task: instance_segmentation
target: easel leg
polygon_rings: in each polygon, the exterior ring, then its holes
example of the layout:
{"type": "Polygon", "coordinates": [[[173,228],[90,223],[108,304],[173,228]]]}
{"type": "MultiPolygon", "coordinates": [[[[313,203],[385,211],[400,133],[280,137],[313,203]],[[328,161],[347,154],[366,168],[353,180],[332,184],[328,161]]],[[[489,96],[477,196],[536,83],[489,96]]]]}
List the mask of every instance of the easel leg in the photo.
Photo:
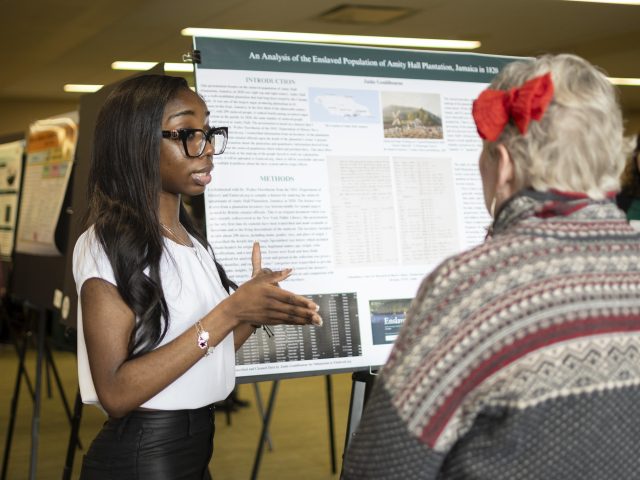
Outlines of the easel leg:
{"type": "Polygon", "coordinates": [[[361,371],[352,373],[352,387],[349,410],[346,435],[344,447],[343,458],[347,451],[350,442],[360,422],[365,404],[372,387],[375,379],[375,375],[369,371],[361,371]]]}
{"type": "Polygon", "coordinates": [[[28,344],[28,338],[31,334],[31,332],[26,332],[24,342],[25,349],[21,355],[16,342],[16,350],[18,354],[21,359],[19,367],[19,371],[22,376],[24,376],[25,382],[27,386],[30,396],[33,402],[35,397],[35,393],[34,388],[28,373],[26,369],[25,361],[25,357],[26,347],[28,344]]]}
{"type": "MultiPolygon", "coordinates": [[[[19,359],[18,370],[10,413],[0,480],[6,480],[7,473],[21,385],[23,376],[34,404],[33,411],[31,434],[31,454],[29,479],[36,478],[37,457],[39,442],[40,419],[43,375],[46,375],[48,396],[52,397],[50,375],[52,373],[62,400],[66,414],[72,429],[72,438],[74,442],[71,455],[67,454],[67,460],[72,462],[65,467],[64,478],[70,478],[75,446],[82,448],[78,435],[82,404],[79,395],[76,403],[73,419],[59,373],[50,347],[46,339],[47,310],[27,310],[27,314],[24,324],[28,326],[23,335],[23,340],[21,346],[9,324],[9,330],[19,359]],[[25,360],[30,339],[35,336],[37,349],[36,372],[36,383],[34,388],[30,380],[25,360]],[[37,321],[34,326],[34,316],[38,316],[37,321]],[[42,365],[43,359],[47,364],[42,365]],[[65,468],[69,468],[68,475],[65,468]]],[[[3,316],[7,314],[3,312],[3,316]]]]}
{"type": "MultiPolygon", "coordinates": [[[[17,334],[15,327],[11,326],[11,320],[9,319],[9,315],[4,305],[0,303],[0,314],[5,324],[11,341],[20,360],[19,374],[23,375],[30,395],[33,401],[34,395],[34,389],[24,363],[24,354],[21,354],[21,350],[18,339],[21,335],[25,342],[31,336],[31,332],[27,329],[26,331],[21,331],[22,335],[17,334]]],[[[25,347],[28,343],[24,343],[25,347]]]]}
{"type": "Polygon", "coordinates": [[[71,429],[63,475],[62,480],[70,480],[73,468],[74,459],[75,455],[76,445],[82,449],[79,438],[79,430],[81,419],[83,405],[79,388],[75,400],[73,417],[71,424],[71,429]]]}
{"type": "Polygon", "coordinates": [[[352,386],[352,390],[350,400],[350,405],[347,424],[347,434],[345,440],[345,454],[352,436],[357,428],[361,418],[364,405],[364,400],[365,384],[354,380],[352,386]]]}
{"type": "MultiPolygon", "coordinates": [[[[53,374],[63,405],[65,412],[71,426],[72,426],[73,422],[73,418],[66,395],[64,391],[58,370],[55,364],[51,349],[47,341],[45,345],[46,358],[50,369],[53,374]]],[[[78,443],[78,448],[82,448],[82,446],[79,439],[77,439],[78,443]]]]}
{"type": "Polygon", "coordinates": [[[38,313],[37,342],[36,380],[32,425],[31,432],[31,454],[29,474],[29,480],[36,480],[37,459],[39,443],[40,416],[41,408],[42,369],[42,362],[44,357],[45,335],[45,329],[46,323],[44,310],[40,310],[38,313]]]}
{"type": "MultiPolygon", "coordinates": [[[[260,391],[258,387],[257,383],[253,383],[256,399],[256,403],[259,415],[262,422],[264,422],[265,416],[264,408],[260,391]]],[[[273,446],[271,438],[269,433],[267,430],[266,436],[266,440],[269,451],[273,451],[273,446]]]]}
{"type": "Polygon", "coordinates": [[[251,478],[252,480],[256,480],[262,455],[264,445],[271,417],[275,404],[275,399],[280,380],[274,380],[273,382],[266,413],[263,419],[263,426],[253,467],[251,478]]]}
{"type": "Polygon", "coordinates": [[[325,377],[327,400],[329,431],[330,454],[331,460],[331,470],[334,475],[337,471],[336,466],[336,454],[335,443],[334,422],[333,403],[332,380],[330,375],[326,375],[325,377]]]}
{"type": "Polygon", "coordinates": [[[51,363],[49,355],[48,346],[46,340],[45,341],[44,350],[45,354],[44,361],[45,359],[44,371],[46,382],[47,399],[51,399],[53,395],[52,391],[51,380],[51,363]]]}
{"type": "Polygon", "coordinates": [[[26,374],[24,363],[29,337],[25,335],[22,346],[19,348],[16,342],[16,349],[18,350],[19,360],[14,391],[12,400],[6,439],[3,460],[1,480],[6,480],[6,476],[7,472],[11,446],[16,417],[17,409],[19,398],[22,376],[26,374]]]}

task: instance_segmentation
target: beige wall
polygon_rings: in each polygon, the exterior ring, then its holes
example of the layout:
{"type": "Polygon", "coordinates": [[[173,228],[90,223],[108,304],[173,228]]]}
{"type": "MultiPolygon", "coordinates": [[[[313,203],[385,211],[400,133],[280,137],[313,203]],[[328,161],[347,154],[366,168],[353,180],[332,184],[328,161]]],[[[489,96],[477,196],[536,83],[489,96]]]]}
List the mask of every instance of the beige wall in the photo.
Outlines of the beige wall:
{"type": "Polygon", "coordinates": [[[68,101],[54,101],[46,100],[40,101],[0,100],[0,136],[8,134],[27,132],[29,124],[37,120],[76,110],[78,109],[78,96],[68,101]]]}

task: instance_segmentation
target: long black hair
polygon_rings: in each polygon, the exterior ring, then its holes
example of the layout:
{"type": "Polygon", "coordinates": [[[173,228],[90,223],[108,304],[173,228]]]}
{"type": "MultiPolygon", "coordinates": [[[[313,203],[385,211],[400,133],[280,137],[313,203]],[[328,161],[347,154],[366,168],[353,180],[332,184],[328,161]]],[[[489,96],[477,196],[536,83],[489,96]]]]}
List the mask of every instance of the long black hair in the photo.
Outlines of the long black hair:
{"type": "MultiPolygon", "coordinates": [[[[186,79],[161,75],[142,75],[123,82],[108,96],[97,118],[88,184],[89,209],[87,215],[87,223],[93,223],[96,236],[103,247],[113,269],[118,291],[124,301],[136,315],[136,323],[129,341],[129,357],[134,358],[155,348],[163,339],[168,329],[169,313],[160,278],[160,262],[164,244],[158,216],[158,208],[161,185],[159,165],[162,120],[165,106],[180,90],[189,88],[186,79]]],[[[186,230],[212,252],[211,248],[181,203],[179,217],[186,230]]],[[[237,288],[227,277],[220,265],[215,262],[225,289],[237,288]]]]}

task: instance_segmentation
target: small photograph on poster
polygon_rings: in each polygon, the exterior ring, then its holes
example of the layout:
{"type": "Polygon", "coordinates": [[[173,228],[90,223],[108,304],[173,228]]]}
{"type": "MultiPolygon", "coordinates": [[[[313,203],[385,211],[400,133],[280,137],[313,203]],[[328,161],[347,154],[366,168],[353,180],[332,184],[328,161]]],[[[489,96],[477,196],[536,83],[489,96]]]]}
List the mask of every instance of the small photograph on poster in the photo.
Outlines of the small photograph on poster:
{"type": "Polygon", "coordinates": [[[322,88],[309,88],[308,92],[310,117],[313,122],[326,123],[371,124],[381,123],[378,93],[374,91],[322,88]]]}
{"type": "Polygon", "coordinates": [[[0,193],[0,229],[13,231],[15,223],[15,214],[17,206],[17,199],[15,195],[0,193]]]}
{"type": "Polygon", "coordinates": [[[236,364],[241,365],[341,358],[361,356],[362,350],[356,293],[336,293],[308,295],[320,308],[319,313],[323,319],[322,327],[284,325],[273,327],[274,336],[270,339],[262,329],[258,329],[246,342],[236,354],[236,364]]]}
{"type": "Polygon", "coordinates": [[[22,151],[20,151],[12,160],[14,161],[7,161],[3,158],[0,152],[0,190],[17,190],[19,186],[21,169],[21,159],[22,151]]]}
{"type": "Polygon", "coordinates": [[[376,345],[390,344],[394,343],[403,324],[412,299],[399,299],[371,300],[369,303],[371,315],[371,321],[373,344],[376,345]]]}
{"type": "Polygon", "coordinates": [[[381,97],[384,127],[384,138],[438,139],[443,139],[443,131],[440,95],[427,93],[391,92],[382,92],[381,97]]]}

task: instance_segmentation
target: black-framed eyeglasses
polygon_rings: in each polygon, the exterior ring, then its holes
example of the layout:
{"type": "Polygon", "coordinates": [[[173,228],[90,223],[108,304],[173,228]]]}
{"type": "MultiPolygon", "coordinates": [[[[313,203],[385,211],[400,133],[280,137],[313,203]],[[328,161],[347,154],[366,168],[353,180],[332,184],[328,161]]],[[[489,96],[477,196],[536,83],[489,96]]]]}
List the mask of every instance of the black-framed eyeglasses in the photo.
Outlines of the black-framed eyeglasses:
{"type": "Polygon", "coordinates": [[[162,137],[177,140],[181,140],[183,145],[186,156],[192,158],[196,158],[202,156],[206,147],[206,143],[209,142],[212,144],[214,150],[213,155],[221,155],[225,150],[228,138],[228,127],[212,127],[207,131],[200,129],[187,128],[171,130],[162,130],[162,137]]]}

